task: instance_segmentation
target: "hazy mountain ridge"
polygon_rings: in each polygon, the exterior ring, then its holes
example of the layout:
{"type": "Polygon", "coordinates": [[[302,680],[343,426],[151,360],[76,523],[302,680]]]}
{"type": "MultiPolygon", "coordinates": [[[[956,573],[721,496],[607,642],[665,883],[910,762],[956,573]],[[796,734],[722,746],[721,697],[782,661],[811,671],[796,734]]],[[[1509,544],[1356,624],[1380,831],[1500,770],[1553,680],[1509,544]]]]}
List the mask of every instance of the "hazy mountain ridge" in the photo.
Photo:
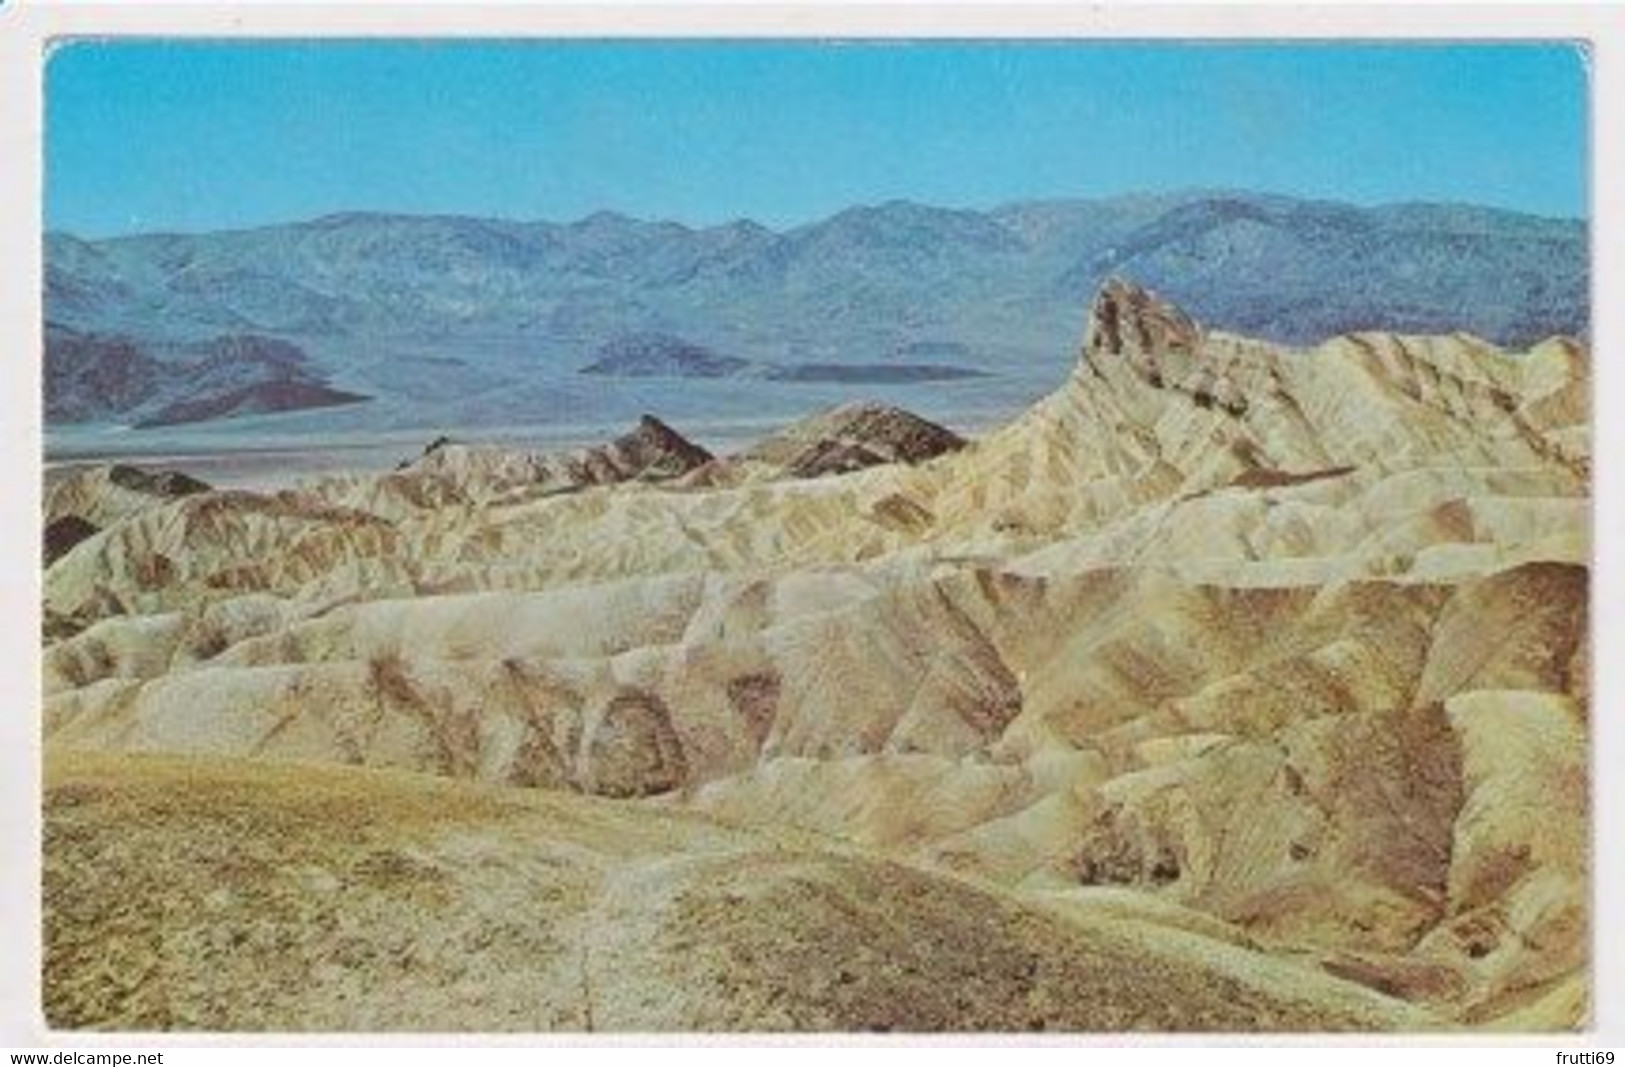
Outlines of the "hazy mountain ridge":
{"type": "Polygon", "coordinates": [[[983,212],[895,202],[845,210],[826,219],[778,232],[746,220],[701,229],[602,212],[573,223],[353,213],[257,229],[190,235],[156,234],[87,241],[59,232],[46,236],[46,306],[50,321],[86,333],[125,335],[136,342],[199,341],[225,333],[258,333],[294,340],[342,387],[421,410],[422,401],[400,393],[393,361],[411,353],[465,357],[485,375],[470,375],[469,393],[500,405],[540,368],[568,372],[588,364],[617,337],[656,333],[768,367],[896,362],[916,345],[947,347],[959,365],[1041,381],[1053,374],[1053,337],[1077,330],[1077,306],[1108,274],[1127,274],[1154,286],[1212,325],[1294,344],[1349,331],[1470,332],[1501,344],[1525,345],[1553,334],[1586,335],[1589,314],[1586,224],[1465,206],[1417,204],[1370,208],[1243,193],[1191,193],[1018,204],[983,212]]]}
{"type": "Polygon", "coordinates": [[[669,334],[650,332],[620,335],[610,340],[598,350],[598,358],[579,370],[584,374],[637,377],[724,377],[741,372],[751,366],[748,360],[717,353],[669,334]]]}
{"type": "Polygon", "coordinates": [[[236,415],[268,413],[358,403],[370,397],[332,387],[299,347],[281,339],[248,334],[227,334],[196,342],[148,342],[127,336],[84,333],[52,323],[47,324],[44,395],[47,420],[68,423],[114,418],[125,420],[138,429],[198,422],[236,415]]]}
{"type": "MultiPolygon", "coordinates": [[[[958,380],[986,376],[983,371],[947,363],[886,362],[882,363],[835,363],[801,362],[785,364],[762,364],[716,352],[673,335],[657,332],[618,335],[599,349],[595,361],[579,369],[579,374],[632,378],[722,378],[750,376],[777,382],[824,382],[880,384],[958,380]]],[[[950,350],[962,355],[964,346],[928,341],[898,346],[898,354],[920,351],[932,353],[950,350]]]]}

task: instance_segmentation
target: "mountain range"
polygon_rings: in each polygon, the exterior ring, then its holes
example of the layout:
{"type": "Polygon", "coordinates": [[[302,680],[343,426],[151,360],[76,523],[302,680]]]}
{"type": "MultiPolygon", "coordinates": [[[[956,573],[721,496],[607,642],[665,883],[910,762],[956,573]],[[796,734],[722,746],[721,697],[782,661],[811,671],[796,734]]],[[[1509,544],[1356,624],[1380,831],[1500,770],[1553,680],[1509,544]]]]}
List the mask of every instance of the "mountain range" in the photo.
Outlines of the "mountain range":
{"type": "MultiPolygon", "coordinates": [[[[343,402],[310,427],[441,425],[543,420],[588,409],[615,422],[648,405],[618,402],[620,384],[601,379],[604,358],[630,360],[634,375],[689,372],[668,354],[697,355],[702,377],[753,376],[752,397],[792,394],[814,382],[906,383],[982,372],[1006,379],[1002,414],[1038,396],[1057,371],[1053,339],[1077,331],[1079,306],[1104,278],[1118,274],[1155,287],[1214,326],[1293,345],[1368,328],[1413,333],[1468,332],[1500,344],[1523,346],[1554,334],[1587,335],[1588,239],[1585,223],[1461,205],[1409,204],[1369,208],[1251,193],[1191,193],[1012,204],[983,212],[899,202],[849,208],[823,220],[778,231],[748,220],[699,228],[602,212],[572,223],[354,213],[240,231],[82,239],[61,232],[46,235],[47,413],[52,423],[141,423],[184,401],[180,416],[210,419],[343,402]],[[241,336],[279,340],[304,352],[298,386],[237,403],[226,393],[285,381],[262,364],[201,397],[196,383],[156,384],[133,401],[124,362],[172,362],[190,346],[232,347],[241,336]],[[115,365],[82,367],[87,347],[105,347],[115,365]]],[[[955,403],[978,403],[975,383],[963,386],[955,403]]],[[[149,366],[136,377],[167,377],[149,366]]]]}

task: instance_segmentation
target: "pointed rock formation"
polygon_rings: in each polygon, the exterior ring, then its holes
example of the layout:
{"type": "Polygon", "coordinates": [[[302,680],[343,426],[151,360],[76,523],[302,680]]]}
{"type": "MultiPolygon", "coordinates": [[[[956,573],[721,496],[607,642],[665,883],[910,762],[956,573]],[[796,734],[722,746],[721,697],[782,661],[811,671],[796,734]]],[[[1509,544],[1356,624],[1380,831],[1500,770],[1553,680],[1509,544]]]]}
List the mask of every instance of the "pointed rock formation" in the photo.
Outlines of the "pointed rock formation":
{"type": "Polygon", "coordinates": [[[654,415],[643,414],[636,429],[612,442],[605,451],[623,478],[669,478],[686,474],[714,458],[710,452],[688,440],[654,415]]]}
{"type": "Polygon", "coordinates": [[[1105,282],[1093,301],[1085,338],[1085,349],[1087,353],[1150,360],[1173,353],[1190,354],[1202,345],[1202,331],[1183,310],[1148,291],[1123,279],[1114,277],[1105,282]]]}
{"type": "Polygon", "coordinates": [[[795,423],[739,454],[742,460],[770,464],[791,478],[813,478],[892,463],[916,464],[962,449],[967,441],[948,429],[899,408],[873,402],[855,402],[842,405],[795,423]]]}

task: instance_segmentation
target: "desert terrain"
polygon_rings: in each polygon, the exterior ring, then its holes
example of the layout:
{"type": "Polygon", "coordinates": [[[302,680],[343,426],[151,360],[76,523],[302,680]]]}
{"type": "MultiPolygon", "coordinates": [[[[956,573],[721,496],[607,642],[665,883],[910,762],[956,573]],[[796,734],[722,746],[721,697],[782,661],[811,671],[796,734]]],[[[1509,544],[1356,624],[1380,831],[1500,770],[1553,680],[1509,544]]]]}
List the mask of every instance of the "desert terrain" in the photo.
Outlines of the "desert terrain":
{"type": "Polygon", "coordinates": [[[324,472],[268,491],[218,490],[177,473],[85,466],[48,485],[43,589],[45,1016],[64,1029],[663,1031],[1566,1030],[1588,1019],[1590,353],[1561,335],[1510,350],[1472,336],[1353,332],[1297,347],[1207,328],[1158,294],[1113,277],[1095,295],[1071,372],[1049,395],[997,430],[968,437],[893,406],[847,403],[717,456],[656,410],[602,445],[550,453],[439,439],[394,471],[324,472]]]}

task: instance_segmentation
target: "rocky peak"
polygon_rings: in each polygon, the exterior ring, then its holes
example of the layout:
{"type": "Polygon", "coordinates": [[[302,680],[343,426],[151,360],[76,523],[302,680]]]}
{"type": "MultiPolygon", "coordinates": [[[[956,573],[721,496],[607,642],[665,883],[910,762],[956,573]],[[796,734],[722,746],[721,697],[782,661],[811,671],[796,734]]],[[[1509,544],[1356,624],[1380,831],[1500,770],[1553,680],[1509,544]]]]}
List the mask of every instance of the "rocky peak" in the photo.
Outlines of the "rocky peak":
{"type": "Polygon", "coordinates": [[[1135,361],[1154,363],[1171,353],[1190,354],[1198,348],[1202,339],[1202,330],[1183,310],[1152,292],[1124,279],[1112,277],[1102,285],[1092,305],[1085,340],[1085,356],[1126,356],[1135,361]]]}
{"type": "Polygon", "coordinates": [[[965,440],[950,430],[898,407],[872,402],[855,402],[838,407],[831,412],[832,420],[840,435],[888,453],[896,460],[911,463],[918,463],[964,447],[965,440]]]}
{"type": "Polygon", "coordinates": [[[208,491],[211,487],[207,483],[176,470],[146,471],[134,466],[115,463],[107,469],[108,481],[121,488],[162,498],[174,498],[208,491]]]}
{"type": "Polygon", "coordinates": [[[1198,406],[1240,417],[1251,406],[1247,395],[1270,377],[1268,372],[1210,344],[1201,326],[1179,307],[1151,291],[1115,276],[1102,285],[1092,305],[1079,370],[1099,379],[1120,379],[1124,372],[1155,390],[1183,394],[1198,406]]]}
{"type": "Polygon", "coordinates": [[[640,475],[670,476],[686,473],[714,459],[710,452],[690,441],[654,415],[644,414],[634,430],[616,440],[612,447],[624,464],[640,475]]]}
{"type": "Polygon", "coordinates": [[[787,477],[810,478],[896,462],[916,464],[965,447],[966,441],[953,431],[899,408],[879,403],[861,401],[844,404],[804,419],[755,444],[742,457],[775,466],[787,477]]]}

